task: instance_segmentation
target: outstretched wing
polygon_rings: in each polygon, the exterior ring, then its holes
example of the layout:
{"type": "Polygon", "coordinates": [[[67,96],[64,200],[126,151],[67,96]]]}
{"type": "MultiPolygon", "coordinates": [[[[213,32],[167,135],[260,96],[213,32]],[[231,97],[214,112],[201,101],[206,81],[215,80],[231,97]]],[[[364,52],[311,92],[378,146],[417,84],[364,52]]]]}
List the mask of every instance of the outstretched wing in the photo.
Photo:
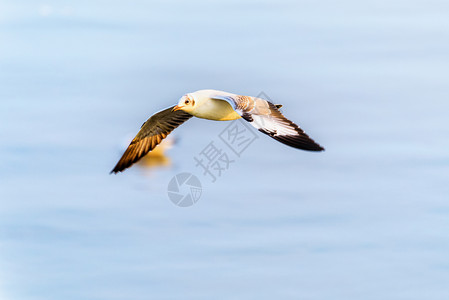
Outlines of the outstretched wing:
{"type": "Polygon", "coordinates": [[[312,139],[297,125],[283,116],[279,109],[282,105],[276,105],[270,102],[260,98],[246,96],[232,95],[234,96],[224,95],[218,95],[211,98],[227,101],[242,118],[249,122],[261,132],[268,135],[278,141],[289,146],[303,150],[314,151],[322,151],[325,149],[312,139]]]}
{"type": "Polygon", "coordinates": [[[121,172],[136,162],[157,146],[168,134],[180,125],[192,117],[193,116],[181,110],[173,111],[174,106],[157,113],[150,117],[142,126],[140,130],[134,138],[114,168],[111,173],[121,172]]]}

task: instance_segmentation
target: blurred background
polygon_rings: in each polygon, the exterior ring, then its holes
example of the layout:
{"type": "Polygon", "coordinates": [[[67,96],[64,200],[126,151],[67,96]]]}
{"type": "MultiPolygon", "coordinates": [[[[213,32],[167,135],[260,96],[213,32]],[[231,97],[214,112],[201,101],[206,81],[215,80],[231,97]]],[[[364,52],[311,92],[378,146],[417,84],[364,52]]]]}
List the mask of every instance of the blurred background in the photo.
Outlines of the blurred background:
{"type": "Polygon", "coordinates": [[[420,299],[449,299],[449,100],[449,3],[443,0],[293,1],[106,1],[102,0],[56,1],[1,1],[0,11],[0,299],[420,299]],[[261,91],[283,107],[284,113],[327,149],[322,153],[312,153],[289,148],[262,134],[213,184],[195,165],[194,157],[221,133],[228,123],[193,119],[174,131],[175,145],[165,153],[169,159],[156,167],[135,166],[118,175],[108,175],[140,125],[153,113],[176,103],[183,94],[200,89],[217,89],[256,97],[261,91]],[[204,187],[200,201],[187,209],[175,206],[167,197],[167,182],[181,171],[196,174],[204,187]]]}

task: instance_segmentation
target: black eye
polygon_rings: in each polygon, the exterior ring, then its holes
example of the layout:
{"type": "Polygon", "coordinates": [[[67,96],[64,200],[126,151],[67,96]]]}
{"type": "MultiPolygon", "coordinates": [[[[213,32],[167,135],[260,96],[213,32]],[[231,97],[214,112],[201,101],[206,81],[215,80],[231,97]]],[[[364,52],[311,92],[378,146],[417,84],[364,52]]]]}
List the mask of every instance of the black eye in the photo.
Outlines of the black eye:
{"type": "Polygon", "coordinates": [[[186,99],[185,104],[189,104],[190,102],[191,101],[187,100],[186,99]]]}

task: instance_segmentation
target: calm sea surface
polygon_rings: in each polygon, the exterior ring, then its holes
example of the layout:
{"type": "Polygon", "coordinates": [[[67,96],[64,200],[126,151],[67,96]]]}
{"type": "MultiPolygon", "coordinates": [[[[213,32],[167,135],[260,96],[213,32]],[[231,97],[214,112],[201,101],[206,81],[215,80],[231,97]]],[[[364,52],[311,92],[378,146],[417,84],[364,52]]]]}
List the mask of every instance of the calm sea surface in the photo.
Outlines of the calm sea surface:
{"type": "Polygon", "coordinates": [[[328,1],[144,1],[9,1],[0,2],[0,299],[309,299],[449,299],[449,3],[445,1],[328,1]],[[167,158],[156,167],[136,166],[119,175],[108,175],[129,141],[152,113],[176,103],[184,93],[209,88],[256,96],[263,91],[273,102],[283,104],[283,112],[327,149],[322,154],[291,149],[257,132],[257,138],[238,156],[230,152],[219,137],[230,123],[193,119],[174,131],[175,145],[166,152],[167,158]],[[169,200],[166,187],[173,176],[183,172],[195,174],[203,186],[200,200],[189,208],[178,207],[169,200]],[[211,142],[228,153],[233,162],[213,182],[194,161],[211,142]]]}

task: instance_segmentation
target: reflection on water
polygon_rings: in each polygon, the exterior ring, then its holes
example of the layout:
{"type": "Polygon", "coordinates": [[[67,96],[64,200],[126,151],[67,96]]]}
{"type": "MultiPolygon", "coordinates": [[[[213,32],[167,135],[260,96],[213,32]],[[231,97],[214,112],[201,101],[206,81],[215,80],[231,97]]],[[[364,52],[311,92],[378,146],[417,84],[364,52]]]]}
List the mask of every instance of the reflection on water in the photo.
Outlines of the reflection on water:
{"type": "Polygon", "coordinates": [[[155,151],[155,153],[151,153],[147,155],[139,161],[137,165],[138,165],[144,168],[166,167],[167,167],[171,165],[171,159],[161,151],[155,151]]]}
{"type": "Polygon", "coordinates": [[[0,139],[0,299],[148,299],[274,298],[291,299],[447,299],[449,274],[448,133],[447,71],[449,66],[448,5],[445,1],[347,1],[339,2],[328,1],[226,2],[144,2],[127,3],[94,1],[64,2],[48,1],[44,3],[3,1],[0,11],[0,139]],[[129,132],[134,134],[151,114],[176,103],[182,94],[207,87],[254,96],[263,91],[275,102],[283,104],[283,112],[326,147],[325,153],[310,153],[286,147],[261,134],[221,178],[212,183],[195,165],[194,157],[220,134],[228,123],[192,119],[174,131],[176,142],[172,149],[141,163],[152,168],[133,167],[118,175],[108,175],[125,147],[116,147],[129,132]],[[179,208],[169,201],[166,189],[171,178],[182,172],[194,173],[201,180],[202,193],[198,203],[188,208],[179,208]]]}

